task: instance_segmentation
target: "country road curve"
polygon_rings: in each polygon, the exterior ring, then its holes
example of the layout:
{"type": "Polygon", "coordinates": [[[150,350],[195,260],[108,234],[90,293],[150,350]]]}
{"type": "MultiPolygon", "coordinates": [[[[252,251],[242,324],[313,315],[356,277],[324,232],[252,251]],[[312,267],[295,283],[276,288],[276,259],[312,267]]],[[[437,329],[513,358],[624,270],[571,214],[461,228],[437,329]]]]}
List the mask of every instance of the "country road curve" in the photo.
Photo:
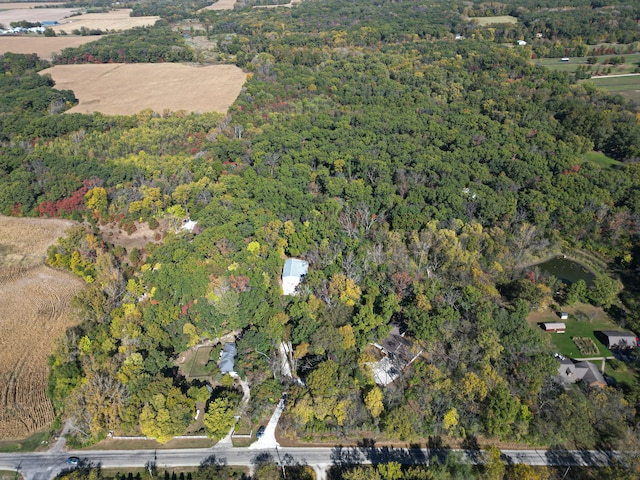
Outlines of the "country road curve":
{"type": "MultiPolygon", "coordinates": [[[[68,451],[64,453],[12,453],[0,454],[0,470],[16,470],[23,474],[26,480],[50,480],[67,468],[66,459],[70,456],[79,457],[81,464],[112,468],[148,467],[151,463],[160,468],[194,467],[206,463],[215,461],[231,465],[251,467],[259,461],[269,457],[275,462],[308,464],[323,478],[327,468],[336,465],[383,463],[393,461],[403,464],[429,464],[429,459],[445,456],[450,450],[407,449],[380,447],[337,447],[331,448],[293,447],[282,447],[278,449],[258,450],[228,447],[226,448],[204,449],[81,451],[68,451]]],[[[506,463],[523,463],[531,465],[576,466],[601,466],[610,464],[614,454],[598,451],[502,450],[503,458],[506,463]]],[[[471,463],[481,463],[479,452],[460,451],[471,463]]]]}

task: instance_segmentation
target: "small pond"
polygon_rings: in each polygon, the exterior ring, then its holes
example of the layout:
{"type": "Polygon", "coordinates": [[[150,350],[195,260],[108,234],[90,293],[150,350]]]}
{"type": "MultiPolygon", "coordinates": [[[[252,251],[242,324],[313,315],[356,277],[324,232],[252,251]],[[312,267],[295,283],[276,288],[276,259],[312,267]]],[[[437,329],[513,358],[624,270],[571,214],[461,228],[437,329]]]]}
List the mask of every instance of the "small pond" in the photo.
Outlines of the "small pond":
{"type": "Polygon", "coordinates": [[[542,275],[547,276],[552,275],[569,285],[581,279],[585,281],[587,286],[591,286],[595,278],[594,273],[581,264],[565,257],[559,256],[534,266],[542,275]]]}

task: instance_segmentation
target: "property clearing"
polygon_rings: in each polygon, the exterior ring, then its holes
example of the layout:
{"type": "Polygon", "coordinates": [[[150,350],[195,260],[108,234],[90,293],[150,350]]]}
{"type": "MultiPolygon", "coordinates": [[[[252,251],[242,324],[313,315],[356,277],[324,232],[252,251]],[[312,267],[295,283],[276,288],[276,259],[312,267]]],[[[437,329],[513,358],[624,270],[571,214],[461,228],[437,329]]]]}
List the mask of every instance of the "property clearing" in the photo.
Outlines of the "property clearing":
{"type": "Polygon", "coordinates": [[[50,37],[25,35],[23,36],[4,36],[0,44],[0,55],[9,52],[20,54],[30,54],[35,53],[41,58],[45,60],[51,61],[54,53],[59,53],[66,48],[74,48],[89,42],[96,41],[96,36],[68,36],[50,37]]]}
{"type": "MultiPolygon", "coordinates": [[[[569,319],[563,321],[566,326],[566,333],[561,335],[548,333],[551,341],[559,353],[570,358],[580,358],[585,356],[574,343],[574,337],[590,338],[598,351],[592,356],[601,356],[606,357],[611,355],[610,351],[595,335],[596,331],[616,330],[620,329],[611,319],[602,308],[586,304],[579,303],[574,307],[563,306],[563,310],[569,312],[569,319]]],[[[527,322],[534,328],[541,328],[537,325],[544,322],[555,322],[559,320],[555,312],[549,309],[544,311],[531,313],[527,318],[527,322]]]]}
{"type": "Polygon", "coordinates": [[[512,16],[507,15],[505,16],[501,16],[479,17],[469,17],[469,21],[477,23],[479,26],[483,26],[495,24],[517,23],[517,18],[512,16]]]}
{"type": "Polygon", "coordinates": [[[18,439],[48,427],[54,419],[53,407],[46,395],[48,371],[47,358],[53,351],[56,341],[77,321],[69,306],[71,298],[83,288],[84,281],[68,273],[51,269],[43,264],[46,250],[73,222],[57,220],[9,218],[0,216],[0,320],[0,422],[0,439],[18,439]]]}
{"type": "Polygon", "coordinates": [[[212,111],[225,113],[238,96],[246,79],[246,74],[236,66],[230,65],[199,66],[171,63],[158,63],[156,64],[112,64],[60,65],[41,71],[40,74],[50,74],[56,83],[56,88],[72,90],[80,101],[78,105],[67,111],[71,113],[91,113],[98,112],[111,115],[132,115],[147,109],[160,113],[167,111],[181,111],[203,113],[212,111]]]}
{"type": "Polygon", "coordinates": [[[130,17],[132,9],[121,9],[103,13],[97,13],[85,14],[61,20],[59,25],[51,28],[57,33],[63,32],[70,33],[74,30],[84,28],[91,30],[112,31],[120,31],[138,27],[153,25],[161,18],[157,16],[137,17],[130,17]]]}

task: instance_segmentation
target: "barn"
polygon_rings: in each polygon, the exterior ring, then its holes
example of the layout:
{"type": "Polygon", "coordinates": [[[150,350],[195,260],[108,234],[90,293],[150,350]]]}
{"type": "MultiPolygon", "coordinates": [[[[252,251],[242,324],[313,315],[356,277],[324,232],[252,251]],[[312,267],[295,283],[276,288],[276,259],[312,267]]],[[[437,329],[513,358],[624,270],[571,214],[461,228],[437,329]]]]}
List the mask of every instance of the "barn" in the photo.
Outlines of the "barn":
{"type": "Polygon", "coordinates": [[[547,332],[558,333],[565,333],[566,331],[566,327],[565,323],[561,322],[547,322],[542,324],[543,329],[547,332]]]}

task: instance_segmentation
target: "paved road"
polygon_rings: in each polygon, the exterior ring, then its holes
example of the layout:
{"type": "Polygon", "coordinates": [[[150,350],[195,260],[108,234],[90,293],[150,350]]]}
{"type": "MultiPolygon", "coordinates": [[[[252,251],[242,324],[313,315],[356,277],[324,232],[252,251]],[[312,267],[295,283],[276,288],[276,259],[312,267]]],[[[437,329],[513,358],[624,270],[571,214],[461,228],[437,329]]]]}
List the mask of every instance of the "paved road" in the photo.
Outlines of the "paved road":
{"type": "MultiPolygon", "coordinates": [[[[404,464],[428,464],[430,459],[436,456],[446,456],[448,450],[402,449],[378,448],[373,447],[359,448],[283,448],[263,450],[250,450],[246,448],[236,448],[224,446],[204,449],[143,450],[127,451],[69,451],[65,453],[36,453],[0,454],[0,470],[19,470],[27,480],[49,480],[68,467],[65,460],[70,456],[78,456],[82,464],[98,466],[105,468],[145,467],[153,463],[159,468],[198,466],[207,462],[220,462],[230,465],[251,467],[266,460],[288,464],[302,463],[312,466],[322,477],[327,468],[334,465],[381,463],[395,461],[404,464]]],[[[610,461],[609,455],[598,451],[503,450],[503,457],[507,463],[524,463],[532,465],[576,465],[588,466],[607,465],[610,461]]],[[[470,462],[480,462],[480,458],[471,452],[463,452],[470,462]]]]}

